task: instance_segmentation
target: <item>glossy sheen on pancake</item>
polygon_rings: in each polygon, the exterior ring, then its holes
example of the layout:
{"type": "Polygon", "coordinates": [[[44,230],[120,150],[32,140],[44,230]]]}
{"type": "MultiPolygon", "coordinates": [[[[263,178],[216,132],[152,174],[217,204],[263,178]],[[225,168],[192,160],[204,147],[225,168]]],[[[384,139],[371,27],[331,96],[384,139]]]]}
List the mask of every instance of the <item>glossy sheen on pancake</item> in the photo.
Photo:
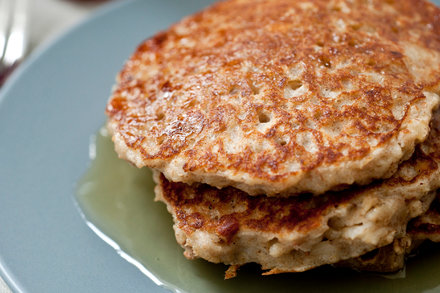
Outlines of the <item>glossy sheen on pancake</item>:
{"type": "Polygon", "coordinates": [[[162,175],[155,174],[155,179],[158,184],[155,190],[157,199],[165,202],[175,221],[174,227],[177,240],[185,249],[185,255],[189,258],[201,257],[210,261],[236,265],[252,262],[260,263],[263,269],[268,269],[270,274],[274,273],[303,271],[325,264],[335,263],[362,255],[376,248],[385,246],[406,235],[406,227],[409,220],[422,214],[427,210],[435,195],[435,190],[440,187],[440,110],[436,110],[431,126],[431,130],[427,140],[417,147],[413,156],[399,166],[398,172],[388,179],[362,187],[354,188],[339,192],[331,192],[318,196],[304,195],[286,198],[259,196],[249,196],[240,190],[230,187],[220,190],[205,184],[190,185],[170,182],[162,175]]]}
{"type": "Polygon", "coordinates": [[[440,12],[433,4],[419,0],[384,1],[302,0],[232,0],[219,3],[178,23],[141,44],[120,73],[116,87],[107,107],[108,123],[118,154],[139,167],[148,166],[160,171],[171,181],[190,183],[201,182],[219,187],[234,186],[250,194],[293,194],[299,192],[321,193],[341,184],[368,183],[370,179],[388,177],[395,171],[399,162],[412,154],[415,144],[425,139],[432,109],[438,102],[440,59],[440,12]]]}

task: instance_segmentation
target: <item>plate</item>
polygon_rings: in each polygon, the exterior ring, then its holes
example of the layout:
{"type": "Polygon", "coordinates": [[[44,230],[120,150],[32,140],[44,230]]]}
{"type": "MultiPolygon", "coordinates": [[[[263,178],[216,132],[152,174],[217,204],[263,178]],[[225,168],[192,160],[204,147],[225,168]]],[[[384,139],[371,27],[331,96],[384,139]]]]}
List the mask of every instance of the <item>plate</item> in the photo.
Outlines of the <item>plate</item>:
{"type": "MultiPolygon", "coordinates": [[[[150,239],[158,251],[155,263],[140,263],[149,271],[139,269],[122,257],[110,246],[89,229],[77,207],[75,196],[76,185],[89,167],[89,137],[98,131],[105,121],[104,108],[116,75],[125,60],[142,40],[183,17],[206,6],[213,1],[203,0],[140,0],[117,2],[98,12],[94,16],[48,46],[35,53],[15,73],[0,92],[0,274],[15,292],[168,292],[143,273],[154,274],[153,280],[170,284],[177,291],[200,292],[315,291],[378,292],[382,291],[417,292],[440,292],[440,272],[437,268],[440,258],[439,247],[427,247],[425,253],[409,261],[405,279],[389,279],[379,276],[324,268],[311,272],[259,278],[257,269],[251,267],[239,272],[239,276],[231,281],[221,281],[224,266],[213,265],[200,261],[192,263],[183,258],[182,251],[173,241],[170,220],[159,225],[153,221],[149,227],[168,227],[156,231],[154,235],[163,235],[168,244],[164,246],[156,239],[150,239]],[[171,252],[172,260],[161,258],[171,252]],[[163,263],[165,268],[162,272],[157,264],[163,263]]],[[[158,204],[153,210],[163,214],[164,208],[158,204]]],[[[127,243],[123,248],[130,254],[130,248],[127,243]]],[[[136,220],[131,213],[126,216],[136,220]]],[[[138,233],[144,233],[141,225],[138,233]]]]}

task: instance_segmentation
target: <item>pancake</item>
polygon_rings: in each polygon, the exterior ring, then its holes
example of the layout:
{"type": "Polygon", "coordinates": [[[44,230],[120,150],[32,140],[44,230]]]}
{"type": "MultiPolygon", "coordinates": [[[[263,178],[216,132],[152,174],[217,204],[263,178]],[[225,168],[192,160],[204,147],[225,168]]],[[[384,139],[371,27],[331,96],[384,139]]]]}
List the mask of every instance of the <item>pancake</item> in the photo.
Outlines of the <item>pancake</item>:
{"type": "Polygon", "coordinates": [[[405,267],[405,261],[406,257],[415,247],[413,244],[412,239],[408,236],[406,236],[395,240],[390,244],[384,247],[378,248],[356,258],[345,260],[335,265],[337,267],[347,267],[355,270],[382,273],[395,273],[401,270],[405,267]]]}
{"type": "Polygon", "coordinates": [[[436,198],[432,203],[429,209],[426,213],[419,217],[411,221],[408,226],[407,232],[410,236],[410,237],[416,241],[422,241],[427,239],[436,242],[440,242],[440,192],[438,192],[436,198]]]}
{"type": "Polygon", "coordinates": [[[427,240],[435,242],[440,242],[440,192],[438,192],[428,211],[424,214],[410,221],[407,227],[407,233],[404,237],[397,239],[391,244],[381,248],[376,249],[368,253],[357,258],[347,260],[337,264],[337,266],[348,267],[364,271],[368,271],[390,273],[398,271],[404,268],[406,257],[423,242],[427,240]]]}
{"type": "Polygon", "coordinates": [[[238,266],[251,262],[260,263],[263,270],[269,270],[265,274],[305,271],[325,264],[332,264],[363,255],[370,251],[390,244],[396,239],[405,238],[408,221],[425,213],[435,196],[435,192],[440,186],[440,109],[435,112],[428,139],[417,147],[413,156],[399,166],[398,171],[390,178],[361,187],[355,187],[339,192],[329,192],[319,196],[303,195],[288,198],[260,196],[251,196],[233,187],[220,189],[204,184],[190,185],[168,181],[163,174],[155,173],[156,189],[156,199],[165,203],[175,222],[174,228],[177,241],[185,250],[184,254],[188,258],[202,258],[215,263],[222,263],[238,266]]]}
{"type": "Polygon", "coordinates": [[[200,182],[221,188],[231,185],[251,195],[293,195],[306,192],[317,194],[349,184],[367,184],[374,178],[388,178],[395,172],[399,163],[411,156],[415,146],[426,138],[433,110],[439,102],[440,54],[440,10],[426,1],[414,0],[389,1],[305,0],[294,1],[286,0],[231,0],[218,3],[185,19],[142,43],[124,66],[107,106],[108,124],[118,155],[139,167],[148,166],[161,172],[171,181],[191,184],[200,182]]]}

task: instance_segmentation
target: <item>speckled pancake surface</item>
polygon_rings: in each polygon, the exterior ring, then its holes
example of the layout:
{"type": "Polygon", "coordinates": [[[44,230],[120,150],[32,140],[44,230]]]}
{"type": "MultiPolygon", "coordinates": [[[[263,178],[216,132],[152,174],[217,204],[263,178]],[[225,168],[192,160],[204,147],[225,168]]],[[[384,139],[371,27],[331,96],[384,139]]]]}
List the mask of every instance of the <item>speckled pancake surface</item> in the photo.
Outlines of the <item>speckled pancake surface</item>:
{"type": "Polygon", "coordinates": [[[204,184],[189,185],[182,183],[170,182],[156,171],[155,178],[157,185],[155,191],[157,199],[166,203],[169,212],[173,215],[176,238],[185,250],[185,255],[189,258],[203,258],[212,262],[219,262],[231,265],[242,265],[249,262],[259,263],[270,274],[276,273],[304,271],[325,264],[331,264],[360,256],[377,248],[384,247],[407,235],[406,227],[410,220],[426,212],[440,186],[440,109],[434,115],[429,136],[425,142],[417,146],[415,153],[411,158],[400,165],[398,171],[390,178],[361,187],[354,187],[340,192],[328,192],[320,196],[304,195],[286,198],[261,196],[250,196],[242,191],[231,187],[220,189],[204,184]]]}
{"type": "Polygon", "coordinates": [[[231,0],[218,3],[203,11],[187,18],[142,43],[120,72],[117,85],[107,106],[108,124],[119,155],[140,167],[147,166],[162,172],[170,181],[190,183],[203,182],[217,187],[234,186],[250,194],[289,195],[303,192],[320,193],[343,184],[366,184],[373,178],[390,177],[401,161],[410,157],[416,144],[425,139],[433,107],[437,106],[440,75],[440,10],[428,2],[417,0],[388,1],[260,0],[231,0]]]}

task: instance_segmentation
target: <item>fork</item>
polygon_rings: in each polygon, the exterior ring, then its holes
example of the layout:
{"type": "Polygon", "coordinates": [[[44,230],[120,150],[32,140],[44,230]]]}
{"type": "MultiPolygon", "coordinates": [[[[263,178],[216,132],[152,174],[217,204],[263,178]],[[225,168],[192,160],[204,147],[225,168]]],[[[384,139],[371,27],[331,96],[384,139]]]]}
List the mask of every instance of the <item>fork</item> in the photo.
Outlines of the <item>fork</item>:
{"type": "Polygon", "coordinates": [[[6,79],[24,57],[27,51],[27,0],[0,0],[0,86],[2,86],[6,79]]]}

